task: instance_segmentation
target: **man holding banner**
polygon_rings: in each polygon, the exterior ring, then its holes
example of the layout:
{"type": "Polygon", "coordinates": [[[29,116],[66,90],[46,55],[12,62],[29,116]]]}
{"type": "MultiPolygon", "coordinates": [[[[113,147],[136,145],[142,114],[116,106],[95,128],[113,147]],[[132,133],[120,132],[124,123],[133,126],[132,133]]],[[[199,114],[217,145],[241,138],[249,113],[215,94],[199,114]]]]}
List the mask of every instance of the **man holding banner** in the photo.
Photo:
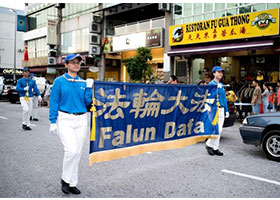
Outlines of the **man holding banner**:
{"type": "Polygon", "coordinates": [[[65,66],[68,70],[68,72],[61,76],[55,79],[50,96],[50,102],[49,119],[51,123],[50,128],[50,133],[56,135],[57,133],[64,147],[64,157],[62,171],[61,188],[63,193],[67,194],[71,192],[73,194],[80,194],[81,192],[76,186],[78,182],[78,169],[83,145],[89,131],[88,124],[87,107],[92,102],[92,93],[93,79],[82,80],[77,74],[80,69],[81,56],[77,54],[71,54],[65,57],[65,66]]]}
{"type": "Polygon", "coordinates": [[[219,149],[219,144],[223,126],[224,121],[225,117],[228,118],[229,116],[225,91],[223,84],[222,85],[221,80],[223,77],[223,72],[224,70],[219,66],[214,66],[212,70],[213,76],[214,74],[214,79],[208,84],[211,85],[217,85],[218,87],[217,97],[218,97],[216,101],[219,110],[218,115],[218,124],[219,134],[217,138],[215,139],[208,139],[206,143],[206,147],[208,154],[212,156],[214,155],[223,156],[223,154],[219,149]]]}

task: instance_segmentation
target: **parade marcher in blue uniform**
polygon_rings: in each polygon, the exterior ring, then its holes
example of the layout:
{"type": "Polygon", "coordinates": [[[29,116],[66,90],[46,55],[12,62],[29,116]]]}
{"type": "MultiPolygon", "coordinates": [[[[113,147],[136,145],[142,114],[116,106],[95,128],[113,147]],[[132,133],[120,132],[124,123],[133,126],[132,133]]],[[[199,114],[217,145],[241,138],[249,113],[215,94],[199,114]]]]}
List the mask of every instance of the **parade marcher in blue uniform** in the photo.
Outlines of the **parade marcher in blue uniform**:
{"type": "Polygon", "coordinates": [[[223,154],[219,149],[219,144],[223,126],[224,122],[224,119],[229,117],[229,114],[227,104],[226,95],[224,87],[222,83],[220,82],[223,77],[223,72],[224,70],[219,66],[214,66],[212,70],[212,74],[214,75],[214,79],[208,84],[211,85],[217,85],[218,87],[218,96],[219,104],[218,123],[218,127],[219,133],[218,138],[214,139],[208,139],[206,143],[206,148],[209,155],[214,155],[223,156],[223,154]]]}
{"type": "Polygon", "coordinates": [[[21,105],[23,109],[22,124],[22,128],[25,130],[32,130],[30,127],[30,117],[32,109],[33,103],[33,90],[38,97],[38,100],[41,101],[42,99],[41,95],[34,80],[33,80],[30,78],[29,77],[30,73],[29,68],[25,67],[23,70],[23,77],[18,80],[17,82],[16,89],[19,93],[21,105]]]}
{"type": "MultiPolygon", "coordinates": [[[[38,117],[39,101],[39,97],[35,94],[37,93],[33,92],[33,103],[32,110],[30,118],[30,122],[31,120],[35,121],[39,121],[38,117]]],[[[35,77],[33,72],[32,74],[31,72],[30,77],[30,78],[36,82],[34,77],[35,77]]]]}
{"type": "Polygon", "coordinates": [[[58,134],[58,135],[64,147],[64,156],[62,169],[61,186],[62,191],[67,194],[69,193],[80,194],[80,190],[76,186],[78,182],[78,171],[83,145],[89,131],[87,110],[86,106],[90,105],[92,101],[92,91],[93,79],[88,79],[85,81],[80,81],[82,80],[77,74],[80,69],[81,56],[77,54],[69,54],[65,59],[65,67],[67,68],[68,72],[63,75],[56,78],[53,84],[50,99],[49,119],[51,123],[50,128],[50,134],[58,134]],[[81,80],[76,82],[73,80],[81,80]]]}

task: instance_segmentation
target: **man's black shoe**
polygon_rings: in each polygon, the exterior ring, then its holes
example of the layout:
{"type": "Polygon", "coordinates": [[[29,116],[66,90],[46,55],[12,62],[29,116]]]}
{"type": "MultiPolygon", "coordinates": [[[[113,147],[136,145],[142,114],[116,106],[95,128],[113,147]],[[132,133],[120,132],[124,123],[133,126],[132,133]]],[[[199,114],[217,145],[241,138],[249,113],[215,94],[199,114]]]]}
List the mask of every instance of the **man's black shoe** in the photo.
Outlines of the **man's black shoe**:
{"type": "Polygon", "coordinates": [[[39,121],[39,119],[35,118],[33,118],[33,121],[39,121]]]}
{"type": "Polygon", "coordinates": [[[25,125],[22,125],[22,128],[25,130],[32,130],[29,126],[25,125]]]}
{"type": "Polygon", "coordinates": [[[32,121],[32,116],[30,116],[30,121],[32,121]]]}
{"type": "Polygon", "coordinates": [[[213,148],[210,147],[206,145],[206,149],[209,155],[213,156],[214,154],[215,156],[215,153],[213,149],[213,148]]]}
{"type": "Polygon", "coordinates": [[[70,193],[70,190],[68,182],[67,184],[62,178],[61,181],[61,189],[63,193],[68,194],[70,193]]]}
{"type": "Polygon", "coordinates": [[[77,194],[77,195],[81,193],[81,191],[76,187],[69,187],[71,193],[73,194],[77,194]]]}
{"type": "Polygon", "coordinates": [[[219,151],[219,149],[215,150],[214,151],[215,155],[222,156],[223,156],[223,152],[219,151]]]}

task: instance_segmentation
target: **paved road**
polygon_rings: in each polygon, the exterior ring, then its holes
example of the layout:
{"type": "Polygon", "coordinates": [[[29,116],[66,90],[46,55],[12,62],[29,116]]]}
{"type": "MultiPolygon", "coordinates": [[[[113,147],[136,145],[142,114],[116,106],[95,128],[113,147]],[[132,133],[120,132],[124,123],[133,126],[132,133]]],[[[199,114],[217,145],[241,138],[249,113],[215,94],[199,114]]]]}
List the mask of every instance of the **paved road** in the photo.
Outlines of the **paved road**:
{"type": "Polygon", "coordinates": [[[63,154],[63,149],[58,137],[50,135],[48,131],[49,125],[47,108],[40,108],[40,122],[33,122],[32,131],[24,131],[21,127],[21,104],[11,104],[7,102],[0,102],[0,159],[1,163],[0,174],[0,197],[39,197],[52,198],[75,197],[106,198],[144,197],[148,198],[157,197],[178,197],[191,198],[195,197],[208,198],[227,197],[236,198],[251,197],[280,198],[280,170],[279,163],[268,160],[260,147],[243,144],[238,129],[238,123],[233,127],[224,129],[220,149],[226,154],[222,157],[215,156],[211,157],[207,154],[204,143],[200,143],[180,149],[146,153],[141,155],[95,164],[91,167],[88,166],[88,160],[89,142],[87,141],[84,147],[80,167],[79,187],[83,193],[78,196],[63,194],[60,189],[60,179],[63,154]],[[246,177],[230,173],[221,170],[227,170],[257,177],[246,177]],[[268,180],[257,180],[259,176],[268,180]]]}

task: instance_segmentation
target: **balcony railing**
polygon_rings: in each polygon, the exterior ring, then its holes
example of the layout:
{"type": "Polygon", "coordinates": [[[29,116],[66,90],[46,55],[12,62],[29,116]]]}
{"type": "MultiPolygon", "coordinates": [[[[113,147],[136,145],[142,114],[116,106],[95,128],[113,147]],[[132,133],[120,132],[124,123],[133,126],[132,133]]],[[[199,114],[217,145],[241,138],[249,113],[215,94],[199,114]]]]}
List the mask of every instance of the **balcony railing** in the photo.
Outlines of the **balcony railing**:
{"type": "Polygon", "coordinates": [[[155,18],[147,20],[136,22],[128,24],[123,25],[115,26],[115,34],[116,36],[120,35],[124,35],[138,32],[142,32],[153,29],[158,28],[165,27],[165,18],[163,17],[159,17],[161,18],[155,18]]]}

